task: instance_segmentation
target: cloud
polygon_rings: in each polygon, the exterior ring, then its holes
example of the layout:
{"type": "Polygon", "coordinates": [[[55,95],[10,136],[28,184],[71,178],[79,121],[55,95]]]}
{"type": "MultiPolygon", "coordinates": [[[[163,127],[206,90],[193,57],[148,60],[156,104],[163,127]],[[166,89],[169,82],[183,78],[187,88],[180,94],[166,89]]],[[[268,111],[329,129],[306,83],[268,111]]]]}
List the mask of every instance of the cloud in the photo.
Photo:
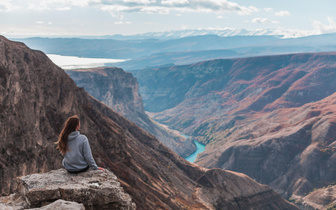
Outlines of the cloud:
{"type": "Polygon", "coordinates": [[[155,2],[157,1],[155,0],[150,1],[152,0],[123,0],[123,2],[128,3],[144,4],[156,3],[155,2]]]}
{"type": "Polygon", "coordinates": [[[39,24],[44,24],[44,22],[42,21],[37,21],[34,23],[39,24]]]}
{"type": "Polygon", "coordinates": [[[263,10],[269,13],[271,13],[275,15],[276,16],[290,16],[290,12],[288,11],[283,10],[279,11],[276,11],[272,8],[264,8],[263,10]]]}
{"type": "Polygon", "coordinates": [[[336,32],[336,23],[333,18],[334,17],[327,17],[328,24],[324,24],[319,21],[313,21],[313,23],[315,30],[319,32],[320,33],[331,33],[336,32]]]}
{"type": "Polygon", "coordinates": [[[58,7],[60,8],[55,8],[55,10],[62,11],[72,10],[71,9],[71,7],[58,7]]]}
{"type": "Polygon", "coordinates": [[[271,20],[267,18],[262,18],[258,17],[260,18],[255,18],[250,22],[254,23],[258,23],[263,24],[270,23],[277,24],[281,22],[277,21],[271,20]]]}
{"type": "Polygon", "coordinates": [[[7,12],[12,10],[13,8],[12,4],[11,3],[10,4],[11,0],[0,0],[0,12],[7,12]]]}
{"type": "Polygon", "coordinates": [[[187,0],[163,0],[160,2],[164,5],[179,5],[187,4],[191,3],[187,0]]]}
{"type": "Polygon", "coordinates": [[[264,11],[272,13],[274,13],[274,9],[272,8],[264,8],[264,11]]]}
{"type": "Polygon", "coordinates": [[[121,12],[140,12],[147,13],[168,14],[173,11],[180,12],[208,13],[214,12],[217,13],[235,12],[240,15],[248,15],[259,11],[259,9],[253,6],[246,7],[238,4],[239,3],[232,2],[225,0],[163,0],[159,1],[151,0],[118,0],[112,1],[102,0],[101,9],[104,11],[109,11],[110,13],[121,12]]]}
{"type": "Polygon", "coordinates": [[[275,16],[290,16],[290,12],[288,11],[287,11],[282,10],[282,11],[277,12],[276,11],[275,16]]]}
{"type": "Polygon", "coordinates": [[[172,12],[214,13],[218,15],[223,15],[223,13],[233,12],[242,15],[249,15],[259,11],[259,9],[253,6],[246,6],[227,0],[47,0],[43,1],[39,0],[26,0],[21,2],[21,0],[0,0],[0,11],[10,10],[11,6],[10,2],[14,2],[21,8],[40,11],[47,10],[69,10],[74,7],[84,7],[93,6],[104,11],[107,11],[113,14],[117,12],[129,12],[127,13],[136,12],[147,13],[168,14],[172,12]]]}
{"type": "Polygon", "coordinates": [[[124,21],[117,21],[113,23],[119,25],[124,24],[132,24],[132,22],[124,21]]]}
{"type": "Polygon", "coordinates": [[[47,10],[60,10],[58,11],[70,10],[72,6],[73,7],[86,7],[92,5],[100,4],[102,2],[99,0],[50,0],[46,1],[34,0],[28,0],[24,2],[27,4],[27,8],[31,10],[36,10],[40,11],[47,10]]]}

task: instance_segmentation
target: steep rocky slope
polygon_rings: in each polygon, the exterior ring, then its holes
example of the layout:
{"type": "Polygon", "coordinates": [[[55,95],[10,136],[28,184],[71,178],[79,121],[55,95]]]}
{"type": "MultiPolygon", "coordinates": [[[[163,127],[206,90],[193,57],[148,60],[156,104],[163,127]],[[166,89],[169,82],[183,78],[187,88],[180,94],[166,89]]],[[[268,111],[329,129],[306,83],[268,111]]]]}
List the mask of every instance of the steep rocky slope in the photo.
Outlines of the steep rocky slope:
{"type": "Polygon", "coordinates": [[[78,114],[81,120],[81,132],[87,135],[95,158],[98,164],[111,170],[118,178],[125,191],[132,196],[132,200],[139,209],[174,209],[189,208],[212,209],[216,208],[227,209],[242,209],[246,208],[269,209],[296,209],[268,187],[260,184],[245,175],[219,169],[208,170],[189,163],[166,147],[152,136],[89,95],[82,88],[78,88],[73,80],[61,69],[53,64],[42,52],[32,51],[23,44],[9,41],[0,36],[0,119],[0,184],[1,194],[9,194],[15,187],[13,177],[39,172],[44,172],[61,167],[61,156],[56,150],[54,144],[65,120],[73,114],[78,114]]]}
{"type": "Polygon", "coordinates": [[[310,192],[313,188],[327,185],[334,182],[336,178],[335,168],[336,164],[333,146],[336,135],[334,125],[335,112],[333,94],[336,90],[336,53],[318,53],[316,54],[302,54],[223,60],[216,60],[185,66],[176,66],[134,73],[138,79],[145,104],[148,110],[161,112],[151,114],[155,119],[196,138],[207,145],[205,152],[198,157],[196,163],[209,168],[222,168],[245,173],[258,181],[269,185],[282,195],[288,198],[293,194],[300,195],[310,192]]]}
{"type": "Polygon", "coordinates": [[[148,116],[145,112],[139,90],[138,83],[131,73],[127,73],[119,68],[107,68],[84,69],[78,70],[66,71],[79,87],[83,87],[87,92],[100,101],[104,103],[125,117],[153,135],[171,149],[183,157],[187,157],[194,152],[196,148],[191,138],[187,138],[177,134],[174,132],[159,125],[151,119],[148,116]]]}

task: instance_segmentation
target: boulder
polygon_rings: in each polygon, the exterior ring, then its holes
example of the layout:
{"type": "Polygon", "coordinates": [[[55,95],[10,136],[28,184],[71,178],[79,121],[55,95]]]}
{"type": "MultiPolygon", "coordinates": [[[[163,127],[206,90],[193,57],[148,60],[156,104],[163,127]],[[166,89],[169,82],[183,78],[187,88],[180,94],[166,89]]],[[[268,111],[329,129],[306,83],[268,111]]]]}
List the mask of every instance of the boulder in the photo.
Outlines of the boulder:
{"type": "MultiPolygon", "coordinates": [[[[103,171],[97,170],[90,170],[87,172],[76,174],[70,174],[64,168],[41,174],[33,174],[21,177],[18,178],[18,185],[17,194],[21,195],[25,200],[29,207],[40,207],[60,199],[67,201],[72,201],[84,204],[85,209],[123,209],[127,210],[131,209],[135,209],[135,205],[129,195],[125,193],[119,182],[117,181],[117,177],[111,172],[107,170],[103,171]]],[[[66,203],[60,201],[52,204],[55,207],[62,205],[69,205],[66,203]]],[[[46,207],[42,209],[48,209],[52,207],[46,207]]]]}

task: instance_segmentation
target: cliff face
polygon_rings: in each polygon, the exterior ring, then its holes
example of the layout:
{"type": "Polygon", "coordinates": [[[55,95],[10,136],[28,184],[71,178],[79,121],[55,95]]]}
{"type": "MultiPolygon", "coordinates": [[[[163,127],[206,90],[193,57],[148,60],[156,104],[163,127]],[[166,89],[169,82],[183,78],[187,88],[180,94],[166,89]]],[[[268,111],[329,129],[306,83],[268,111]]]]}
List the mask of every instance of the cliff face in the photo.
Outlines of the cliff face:
{"type": "Polygon", "coordinates": [[[269,185],[282,195],[288,198],[292,195],[303,195],[318,187],[329,185],[336,177],[334,169],[336,165],[334,147],[336,134],[334,130],[334,120],[336,113],[334,108],[336,87],[335,82],[336,77],[335,68],[336,53],[316,53],[224,60],[216,60],[185,66],[178,66],[133,73],[138,79],[146,108],[155,111],[167,109],[151,116],[157,120],[196,138],[200,141],[207,144],[205,151],[197,158],[196,163],[209,168],[221,168],[245,173],[260,182],[269,185]],[[163,109],[162,101],[169,101],[163,109]]]}
{"type": "Polygon", "coordinates": [[[79,115],[81,122],[81,130],[89,139],[93,154],[98,165],[109,169],[115,174],[125,191],[131,196],[138,209],[172,209],[191,208],[212,209],[219,204],[224,209],[239,209],[240,203],[248,202],[250,208],[267,209],[275,206],[279,209],[297,209],[272,191],[269,187],[260,184],[245,175],[217,169],[209,170],[197,166],[186,161],[166,147],[152,136],[89,95],[82,88],[78,88],[75,83],[63,70],[56,66],[41,52],[31,50],[22,44],[9,41],[0,36],[0,103],[1,107],[0,136],[0,184],[1,194],[8,194],[15,189],[14,177],[40,172],[44,172],[61,167],[61,155],[56,151],[54,143],[66,119],[75,114],[79,115]],[[218,181],[222,182],[215,185],[218,181]]]}
{"type": "Polygon", "coordinates": [[[104,103],[125,117],[153,135],[165,145],[183,157],[186,157],[194,152],[196,148],[191,139],[186,138],[160,126],[150,118],[148,116],[145,112],[139,90],[138,84],[136,78],[133,77],[131,73],[127,73],[119,68],[98,68],[94,69],[90,69],[66,71],[79,87],[83,87],[87,92],[100,101],[104,103]]]}

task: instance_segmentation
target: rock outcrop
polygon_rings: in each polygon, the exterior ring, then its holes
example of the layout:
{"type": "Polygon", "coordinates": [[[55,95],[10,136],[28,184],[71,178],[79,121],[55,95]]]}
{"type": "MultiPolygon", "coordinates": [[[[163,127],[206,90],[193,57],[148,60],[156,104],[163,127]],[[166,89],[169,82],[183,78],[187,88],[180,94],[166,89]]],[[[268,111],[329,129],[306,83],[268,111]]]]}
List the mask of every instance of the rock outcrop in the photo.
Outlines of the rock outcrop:
{"type": "Polygon", "coordinates": [[[149,118],[144,109],[142,99],[139,93],[139,89],[137,81],[131,74],[126,72],[119,68],[106,67],[106,68],[87,69],[66,71],[79,87],[83,87],[87,92],[100,101],[104,103],[125,117],[153,135],[165,145],[183,157],[186,157],[193,153],[196,149],[192,138],[187,138],[169,129],[159,125],[158,123],[149,118]]]}
{"type": "Polygon", "coordinates": [[[247,201],[250,208],[267,209],[271,206],[275,209],[298,209],[284,200],[267,186],[258,183],[245,175],[218,169],[209,170],[190,163],[169,149],[147,132],[143,130],[85,92],[82,88],[78,88],[73,80],[61,69],[55,65],[41,52],[31,50],[21,43],[12,42],[0,36],[0,149],[0,189],[2,195],[8,195],[16,189],[14,177],[36,173],[45,172],[60,168],[62,157],[55,148],[55,143],[66,119],[75,114],[79,116],[81,123],[81,132],[88,137],[94,158],[99,166],[109,169],[116,175],[124,190],[131,196],[138,209],[180,209],[187,208],[214,209],[218,203],[225,209],[239,209],[239,203],[247,201]]]}
{"type": "MultiPolygon", "coordinates": [[[[124,209],[126,210],[137,209],[131,198],[128,194],[124,192],[118,181],[116,176],[111,172],[107,170],[103,171],[97,170],[89,170],[88,172],[77,174],[70,174],[64,169],[60,169],[40,174],[33,174],[21,177],[18,178],[18,186],[16,190],[16,194],[12,197],[22,197],[18,200],[22,200],[26,201],[20,205],[24,208],[29,208],[44,207],[40,209],[62,208],[60,206],[67,206],[73,208],[84,209],[124,209]],[[69,201],[72,203],[67,203],[63,201],[69,201]]],[[[11,205],[18,209],[18,206],[11,205]]]]}
{"type": "Polygon", "coordinates": [[[16,200],[10,200],[12,199],[8,197],[10,196],[4,197],[0,197],[0,209],[3,210],[20,210],[27,209],[27,208],[37,210],[85,210],[85,206],[82,204],[75,202],[71,201],[67,201],[60,199],[53,202],[47,205],[41,207],[35,208],[29,208],[29,207],[29,205],[25,202],[21,200],[25,199],[16,194],[12,194],[11,197],[18,197],[15,199],[21,199],[20,201],[16,200]]]}
{"type": "Polygon", "coordinates": [[[149,110],[163,112],[152,114],[153,118],[195,138],[199,141],[207,144],[205,151],[197,158],[196,163],[209,168],[221,168],[245,173],[260,182],[269,185],[286,198],[290,198],[292,194],[302,196],[315,188],[330,185],[336,178],[336,156],[334,148],[336,135],[334,131],[336,114],[334,105],[336,88],[336,73],[335,68],[336,52],[325,53],[284,55],[225,60],[214,60],[186,66],[175,66],[153,70],[133,72],[138,79],[145,106],[149,110]]]}
{"type": "Polygon", "coordinates": [[[319,189],[316,189],[307,195],[303,196],[292,195],[291,200],[297,204],[300,208],[301,209],[307,210],[324,209],[332,210],[336,208],[336,188],[335,184],[330,186],[319,189]]]}
{"type": "Polygon", "coordinates": [[[83,204],[80,204],[75,202],[67,201],[60,199],[52,203],[42,207],[38,208],[31,208],[36,210],[38,209],[41,210],[85,210],[85,208],[83,204]]]}

